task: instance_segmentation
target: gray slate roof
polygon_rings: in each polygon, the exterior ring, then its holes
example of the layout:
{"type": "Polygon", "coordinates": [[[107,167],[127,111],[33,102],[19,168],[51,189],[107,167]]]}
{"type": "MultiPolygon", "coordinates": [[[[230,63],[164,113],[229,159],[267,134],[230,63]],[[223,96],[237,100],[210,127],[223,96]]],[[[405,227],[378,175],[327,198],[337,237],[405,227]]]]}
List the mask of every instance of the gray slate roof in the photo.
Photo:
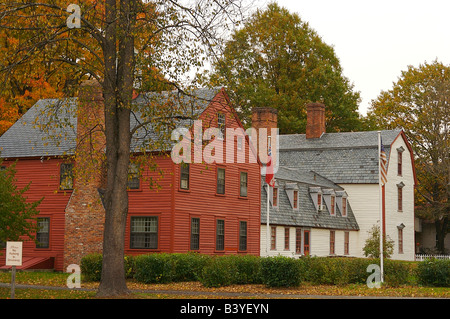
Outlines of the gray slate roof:
{"type": "MultiPolygon", "coordinates": [[[[7,131],[0,138],[0,158],[7,158],[38,157],[45,156],[57,156],[73,154],[76,144],[76,136],[77,122],[76,118],[77,98],[68,98],[66,99],[44,99],[39,101],[31,108],[7,131]]],[[[138,96],[134,101],[137,111],[134,112],[136,116],[131,116],[130,123],[132,129],[146,117],[139,111],[139,107],[149,103],[166,103],[170,101],[175,105],[183,105],[187,113],[194,118],[202,113],[217,94],[221,88],[206,88],[193,91],[190,96],[181,95],[176,91],[164,92],[160,94],[150,93],[144,93],[138,96]]],[[[142,140],[151,140],[159,137],[151,127],[147,127],[147,130],[138,130],[132,139],[132,150],[137,150],[142,140]]],[[[179,126],[187,126],[191,125],[191,120],[179,120],[179,126]]]]}
{"type": "MultiPolygon", "coordinates": [[[[309,189],[312,185],[325,189],[333,189],[336,191],[342,191],[342,188],[312,171],[303,171],[296,169],[289,169],[280,167],[275,176],[278,186],[278,207],[273,208],[270,203],[269,220],[270,225],[281,225],[305,227],[333,229],[348,230],[360,230],[350,205],[350,197],[347,208],[347,217],[342,217],[340,210],[336,204],[336,216],[331,216],[327,206],[325,211],[317,212],[311,197],[309,189]],[[297,183],[299,199],[298,202],[299,210],[294,210],[285,191],[287,184],[292,185],[292,183],[297,183]]],[[[261,200],[261,223],[266,225],[267,211],[267,188],[263,175],[262,179],[261,200]]]]}
{"type": "MultiPolygon", "coordinates": [[[[305,134],[281,135],[279,143],[280,147],[280,155],[279,162],[281,167],[288,167],[297,168],[303,171],[313,170],[323,176],[329,179],[335,183],[345,184],[346,183],[378,183],[378,142],[377,131],[363,132],[325,133],[320,139],[306,139],[305,134]]],[[[381,133],[384,147],[389,159],[390,146],[395,139],[400,134],[401,130],[386,130],[381,133]]]]}

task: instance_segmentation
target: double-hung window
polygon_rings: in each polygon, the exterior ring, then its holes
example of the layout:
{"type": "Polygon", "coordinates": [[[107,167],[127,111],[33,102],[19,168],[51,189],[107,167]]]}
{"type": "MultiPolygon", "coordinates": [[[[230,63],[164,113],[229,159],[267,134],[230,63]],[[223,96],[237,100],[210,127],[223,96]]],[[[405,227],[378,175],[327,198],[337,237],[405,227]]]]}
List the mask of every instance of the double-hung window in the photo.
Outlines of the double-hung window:
{"type": "Polygon", "coordinates": [[[239,250],[243,251],[247,250],[247,222],[245,221],[240,221],[239,232],[239,250]]]}
{"type": "Polygon", "coordinates": [[[221,167],[217,168],[217,194],[225,194],[225,168],[219,168],[221,167]]]}
{"type": "Polygon", "coordinates": [[[199,245],[200,225],[200,218],[192,218],[191,221],[191,236],[190,249],[193,250],[197,250],[199,249],[199,245]]]}
{"type": "Polygon", "coordinates": [[[61,163],[60,166],[60,189],[63,190],[72,190],[73,188],[73,177],[74,179],[73,170],[73,164],[71,163],[61,163]]]}
{"type": "Polygon", "coordinates": [[[224,237],[225,233],[224,224],[224,220],[217,220],[216,223],[216,250],[224,250],[224,237]]]}
{"type": "Polygon", "coordinates": [[[49,248],[49,243],[50,223],[50,218],[48,217],[38,217],[37,220],[37,228],[36,239],[37,241],[36,248],[49,248]]]}
{"type": "Polygon", "coordinates": [[[130,243],[130,248],[139,249],[158,249],[158,217],[154,216],[146,216],[144,217],[131,217],[130,243]]]}
{"type": "Polygon", "coordinates": [[[190,168],[188,163],[184,163],[183,161],[180,166],[180,189],[188,190],[189,188],[189,180],[190,168]]]}
{"type": "Polygon", "coordinates": [[[246,172],[240,172],[240,196],[243,197],[247,197],[248,185],[248,173],[246,172]]]}

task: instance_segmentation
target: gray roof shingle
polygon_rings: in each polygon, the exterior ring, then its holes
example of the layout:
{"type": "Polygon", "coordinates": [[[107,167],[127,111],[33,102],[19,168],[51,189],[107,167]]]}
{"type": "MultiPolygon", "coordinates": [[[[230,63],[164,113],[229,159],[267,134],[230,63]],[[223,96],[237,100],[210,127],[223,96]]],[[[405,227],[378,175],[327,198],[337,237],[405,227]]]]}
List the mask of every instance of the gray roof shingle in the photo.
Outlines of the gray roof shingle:
{"type": "MultiPolygon", "coordinates": [[[[312,170],[329,179],[335,183],[345,184],[346,183],[378,183],[378,142],[377,131],[363,132],[326,133],[319,139],[306,139],[305,134],[285,135],[281,135],[279,143],[280,147],[280,153],[279,162],[281,167],[288,167],[297,168],[304,171],[312,170]]],[[[395,139],[400,134],[401,130],[387,130],[381,132],[383,144],[385,149],[389,158],[390,146],[395,139]]]]}
{"type": "MultiPolygon", "coordinates": [[[[323,189],[332,189],[342,192],[343,189],[339,186],[311,171],[303,171],[295,169],[289,169],[280,167],[275,176],[278,186],[278,207],[273,207],[270,203],[269,218],[270,225],[281,225],[305,227],[333,229],[348,230],[359,230],[359,227],[350,205],[350,198],[347,208],[347,216],[343,217],[337,205],[336,207],[336,216],[331,216],[327,207],[325,211],[318,212],[315,207],[310,194],[309,188],[312,186],[319,187],[323,189]],[[299,197],[298,204],[298,210],[293,209],[285,189],[291,188],[293,183],[297,184],[299,197]]],[[[261,194],[261,223],[266,225],[267,211],[267,189],[263,176],[261,194]]]]}
{"type": "MultiPolygon", "coordinates": [[[[76,113],[78,98],[68,98],[66,99],[46,99],[40,100],[32,107],[10,128],[0,138],[0,158],[14,158],[69,155],[74,153],[76,145],[76,134],[77,124],[76,113]]],[[[153,93],[144,93],[138,96],[133,102],[138,111],[140,106],[149,103],[166,103],[170,101],[175,105],[182,105],[188,114],[194,118],[202,113],[217,94],[221,88],[205,88],[195,90],[189,95],[180,95],[177,91],[163,92],[159,94],[153,93]]],[[[137,131],[133,136],[131,148],[136,151],[141,147],[140,143],[144,140],[158,139],[158,135],[151,126],[147,126],[146,130],[142,129],[137,131]]],[[[131,116],[130,123],[132,129],[145,118],[145,114],[135,111],[135,116],[131,116]]],[[[189,126],[192,120],[180,120],[177,126],[189,126]]]]}

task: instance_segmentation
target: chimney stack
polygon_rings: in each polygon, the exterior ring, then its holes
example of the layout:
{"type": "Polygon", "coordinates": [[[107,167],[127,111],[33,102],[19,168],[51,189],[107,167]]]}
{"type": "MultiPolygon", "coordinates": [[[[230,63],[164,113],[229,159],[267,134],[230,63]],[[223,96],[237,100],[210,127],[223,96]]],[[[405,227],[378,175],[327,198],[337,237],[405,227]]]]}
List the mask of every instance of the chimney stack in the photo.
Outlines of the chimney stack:
{"type": "Polygon", "coordinates": [[[252,109],[252,128],[256,129],[257,137],[257,140],[253,142],[256,144],[258,151],[258,155],[262,162],[266,163],[267,156],[267,152],[263,151],[268,149],[267,145],[268,141],[260,147],[260,142],[262,141],[260,138],[261,128],[267,128],[267,137],[271,136],[270,142],[271,146],[272,155],[272,159],[276,164],[277,150],[276,148],[277,144],[277,134],[272,135],[272,129],[277,129],[278,126],[277,123],[278,110],[270,107],[256,107],[252,109]]]}
{"type": "Polygon", "coordinates": [[[105,179],[104,151],[105,147],[104,122],[104,104],[101,84],[94,80],[88,80],[81,84],[78,97],[76,149],[74,159],[74,166],[75,178],[72,193],[65,210],[64,261],[64,269],[71,264],[80,264],[81,258],[90,253],[102,253],[103,229],[105,212],[99,191],[104,185],[105,179]]]}
{"type": "Polygon", "coordinates": [[[306,105],[307,109],[307,116],[306,137],[307,139],[314,138],[319,138],[326,132],[325,121],[325,105],[321,103],[310,103],[306,105]]]}

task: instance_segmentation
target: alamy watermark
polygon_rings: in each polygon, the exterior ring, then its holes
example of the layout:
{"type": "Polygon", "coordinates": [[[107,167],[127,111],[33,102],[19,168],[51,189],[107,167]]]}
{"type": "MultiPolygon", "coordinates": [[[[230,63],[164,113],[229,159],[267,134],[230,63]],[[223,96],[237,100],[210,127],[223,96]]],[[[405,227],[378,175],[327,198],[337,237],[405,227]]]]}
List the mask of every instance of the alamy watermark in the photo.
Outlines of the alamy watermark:
{"type": "Polygon", "coordinates": [[[81,28],[81,9],[79,5],[74,4],[70,4],[67,8],[66,12],[73,13],[71,14],[70,14],[66,21],[67,27],[71,29],[76,28],[81,28]]]}
{"type": "Polygon", "coordinates": [[[77,288],[81,288],[81,270],[79,265],[75,264],[72,264],[67,267],[67,271],[65,271],[72,274],[68,276],[66,283],[68,288],[70,289],[77,288]]]}
{"type": "MultiPolygon", "coordinates": [[[[186,128],[178,128],[172,131],[171,135],[171,139],[178,142],[172,147],[171,156],[173,162],[177,164],[183,163],[203,163],[210,164],[215,163],[219,164],[226,163],[258,163],[267,164],[273,159],[271,164],[276,174],[278,167],[278,151],[279,147],[278,128],[259,128],[261,129],[250,128],[244,131],[242,128],[227,128],[222,130],[216,127],[211,127],[203,130],[202,120],[195,120],[192,131],[186,128]],[[249,144],[248,148],[246,146],[247,140],[249,144]],[[245,152],[248,149],[248,154],[245,152]]],[[[262,167],[262,173],[265,174],[265,167],[262,167]]]]}

